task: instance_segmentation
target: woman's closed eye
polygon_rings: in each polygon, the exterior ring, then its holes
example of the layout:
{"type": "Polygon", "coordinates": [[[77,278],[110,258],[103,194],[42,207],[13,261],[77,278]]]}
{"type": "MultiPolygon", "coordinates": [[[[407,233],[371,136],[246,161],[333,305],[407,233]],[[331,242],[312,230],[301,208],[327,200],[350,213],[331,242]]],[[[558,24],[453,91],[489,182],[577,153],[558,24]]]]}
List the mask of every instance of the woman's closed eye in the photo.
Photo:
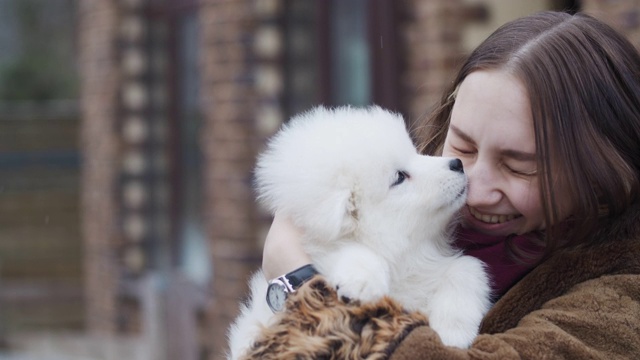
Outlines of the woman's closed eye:
{"type": "Polygon", "coordinates": [[[523,177],[531,177],[536,175],[537,173],[537,169],[527,170],[521,170],[511,166],[505,165],[505,167],[507,171],[515,175],[523,177]]]}
{"type": "Polygon", "coordinates": [[[393,182],[391,185],[391,187],[393,187],[399,185],[405,181],[406,180],[410,178],[409,174],[405,171],[400,170],[396,172],[394,181],[393,182]]]}
{"type": "Polygon", "coordinates": [[[457,153],[463,155],[472,155],[476,153],[476,150],[472,148],[453,147],[452,145],[452,150],[457,153]]]}

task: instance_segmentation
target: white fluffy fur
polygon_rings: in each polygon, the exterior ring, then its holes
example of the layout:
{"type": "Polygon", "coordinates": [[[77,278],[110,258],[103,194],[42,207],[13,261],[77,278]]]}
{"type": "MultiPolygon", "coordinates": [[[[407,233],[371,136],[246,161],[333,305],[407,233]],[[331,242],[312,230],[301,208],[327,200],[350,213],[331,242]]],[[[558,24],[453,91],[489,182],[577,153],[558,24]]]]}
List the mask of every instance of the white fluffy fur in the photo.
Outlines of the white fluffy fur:
{"type": "MultiPolygon", "coordinates": [[[[489,306],[489,287],[483,264],[475,258],[462,255],[451,247],[450,235],[452,219],[465,202],[466,178],[463,173],[450,170],[450,158],[432,157],[419,155],[407,133],[402,117],[377,107],[328,109],[319,107],[293,118],[270,142],[266,151],[259,157],[256,173],[257,187],[260,199],[273,212],[278,211],[291,217],[305,232],[303,245],[319,271],[346,297],[369,301],[388,294],[409,309],[421,311],[429,316],[431,326],[440,336],[445,344],[460,347],[468,347],[476,335],[481,320],[489,306]],[[405,171],[409,176],[404,182],[393,186],[399,171],[405,171]]],[[[262,325],[268,325],[273,315],[265,301],[267,282],[262,273],[258,272],[251,281],[251,299],[230,330],[230,358],[236,358],[251,345],[262,325]]]]}

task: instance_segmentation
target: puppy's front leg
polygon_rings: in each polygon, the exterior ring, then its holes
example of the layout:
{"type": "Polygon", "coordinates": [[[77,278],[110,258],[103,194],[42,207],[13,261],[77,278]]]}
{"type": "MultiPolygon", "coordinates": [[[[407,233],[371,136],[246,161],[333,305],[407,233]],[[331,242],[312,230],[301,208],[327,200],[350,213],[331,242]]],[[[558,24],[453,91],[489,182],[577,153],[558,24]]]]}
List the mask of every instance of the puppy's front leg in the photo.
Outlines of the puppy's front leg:
{"type": "Polygon", "coordinates": [[[437,289],[429,301],[427,313],[429,317],[430,326],[439,334],[444,344],[464,348],[469,347],[477,335],[481,320],[490,307],[490,287],[483,263],[478,259],[468,256],[463,256],[450,259],[448,266],[443,266],[443,271],[439,276],[437,289]]]}
{"type": "Polygon", "coordinates": [[[369,248],[360,244],[348,244],[328,256],[321,271],[327,278],[338,290],[338,295],[363,301],[371,301],[376,300],[389,293],[390,289],[390,273],[389,266],[385,259],[374,252],[369,248]]]}

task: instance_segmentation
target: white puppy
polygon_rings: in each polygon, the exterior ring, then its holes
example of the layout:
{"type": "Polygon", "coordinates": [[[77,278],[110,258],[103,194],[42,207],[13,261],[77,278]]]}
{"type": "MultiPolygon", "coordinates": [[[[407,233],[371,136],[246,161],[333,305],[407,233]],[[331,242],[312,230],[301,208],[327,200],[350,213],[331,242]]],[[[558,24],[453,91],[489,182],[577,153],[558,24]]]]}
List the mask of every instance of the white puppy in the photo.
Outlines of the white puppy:
{"type": "MultiPolygon", "coordinates": [[[[363,109],[344,107],[333,109],[319,107],[293,118],[269,143],[267,150],[259,157],[256,173],[258,196],[272,212],[278,211],[292,219],[304,232],[303,245],[319,272],[338,288],[340,295],[365,301],[374,300],[388,294],[408,309],[421,311],[429,317],[430,326],[438,333],[445,344],[460,347],[468,347],[477,334],[480,321],[490,305],[488,281],[482,263],[475,258],[462,255],[451,247],[452,222],[456,213],[465,203],[467,185],[461,162],[456,159],[420,155],[414,147],[401,117],[377,107],[363,109]]],[[[266,304],[267,281],[259,271],[251,280],[251,299],[230,330],[230,358],[236,358],[249,348],[264,324],[268,326],[273,314],[266,304]]]]}

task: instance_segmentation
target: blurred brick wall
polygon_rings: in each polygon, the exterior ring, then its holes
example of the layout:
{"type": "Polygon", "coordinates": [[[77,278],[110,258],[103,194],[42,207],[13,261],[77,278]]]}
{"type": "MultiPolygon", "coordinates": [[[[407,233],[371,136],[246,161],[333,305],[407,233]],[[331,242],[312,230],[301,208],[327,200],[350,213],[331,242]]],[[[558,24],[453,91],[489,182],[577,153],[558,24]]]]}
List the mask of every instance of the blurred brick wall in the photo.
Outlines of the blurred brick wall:
{"type": "Polygon", "coordinates": [[[85,283],[87,326],[90,331],[114,333],[116,325],[116,283],[119,270],[115,262],[113,251],[117,228],[115,222],[116,198],[115,189],[118,166],[116,162],[118,150],[118,139],[115,133],[115,123],[117,106],[118,77],[116,49],[117,9],[115,1],[99,0],[83,0],[78,2],[79,65],[81,78],[81,113],[82,119],[80,133],[83,158],[81,204],[82,202],[82,234],[84,242],[85,283]]]}

